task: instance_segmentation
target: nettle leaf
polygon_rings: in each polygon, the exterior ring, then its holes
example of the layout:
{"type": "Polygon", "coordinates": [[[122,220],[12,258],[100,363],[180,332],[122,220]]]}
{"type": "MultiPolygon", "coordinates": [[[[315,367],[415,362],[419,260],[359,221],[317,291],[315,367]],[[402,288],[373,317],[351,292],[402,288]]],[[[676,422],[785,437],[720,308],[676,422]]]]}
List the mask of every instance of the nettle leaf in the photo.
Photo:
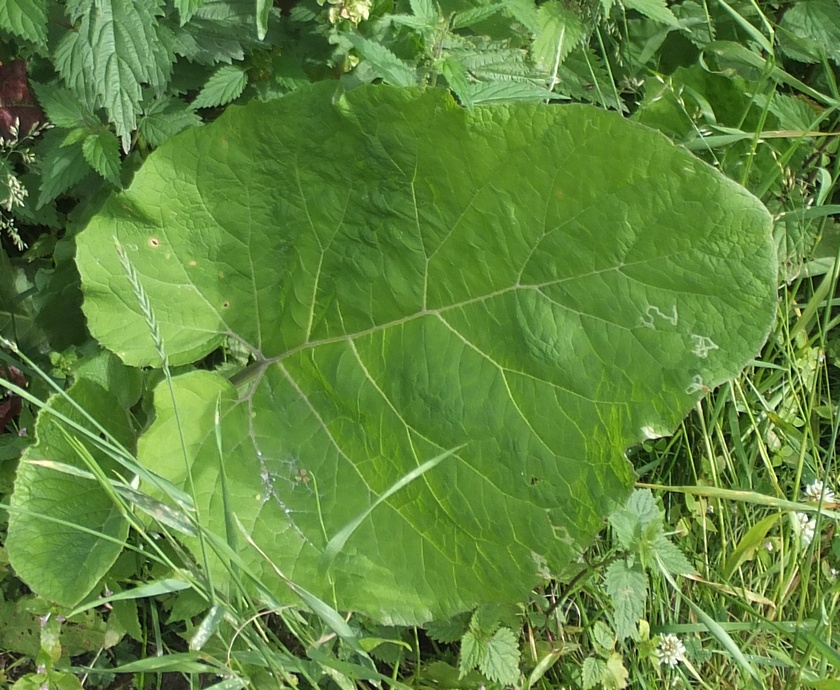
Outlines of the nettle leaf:
{"type": "Polygon", "coordinates": [[[503,627],[496,631],[490,639],[486,641],[486,654],[479,660],[479,669],[489,680],[504,685],[514,685],[520,678],[519,666],[520,654],[515,633],[509,628],[503,627]]]}
{"type": "MultiPolygon", "coordinates": [[[[211,531],[226,534],[218,482],[219,432],[233,512],[280,570],[337,608],[360,610],[383,622],[419,622],[451,615],[485,601],[519,601],[539,580],[562,572],[601,529],[606,516],[629,495],[633,477],[623,451],[638,440],[667,433],[709,388],[734,375],[760,349],[774,317],[776,269],[769,214],[754,197],[656,132],[587,106],[510,105],[463,110],[443,91],[366,86],[338,96],[333,84],[321,83],[274,101],[230,108],[214,123],[176,135],[149,156],[128,190],[111,198],[76,239],[89,328],[98,340],[132,366],[160,365],[153,340],[113,247],[115,235],[135,266],[154,310],[171,364],[194,362],[233,338],[251,350],[254,362],[231,381],[206,370],[178,376],[173,385],[200,513],[211,531]],[[327,545],[404,477],[451,449],[454,453],[376,506],[325,568],[327,545]]],[[[155,394],[156,420],[138,445],[142,461],[181,486],[186,480],[184,465],[170,462],[172,448],[181,448],[172,397],[164,386],[155,394]]],[[[287,601],[291,595],[260,556],[242,547],[247,563],[287,601]]]]}
{"type": "Polygon", "coordinates": [[[595,687],[601,683],[602,678],[606,671],[606,664],[601,660],[594,657],[587,657],[584,661],[581,668],[581,681],[583,690],[589,690],[595,687]]]}
{"type": "Polygon", "coordinates": [[[399,58],[387,48],[378,42],[370,40],[358,34],[348,33],[345,37],[362,58],[367,61],[377,76],[381,78],[388,84],[396,86],[409,87],[416,85],[417,81],[414,69],[404,61],[399,58]]]}
{"type": "Polygon", "coordinates": [[[121,159],[119,152],[119,142],[116,136],[109,130],[102,130],[86,137],[82,144],[82,149],[85,160],[99,175],[116,187],[121,187],[120,174],[121,159]]]}
{"type": "Polygon", "coordinates": [[[840,8],[834,0],[803,0],[794,4],[785,12],[780,25],[780,34],[783,49],[794,59],[806,62],[817,62],[825,55],[840,65],[840,12],[840,8]]]}
{"type": "Polygon", "coordinates": [[[131,0],[75,0],[68,4],[67,11],[72,21],[79,22],[75,30],[67,33],[57,48],[55,58],[56,66],[63,79],[92,110],[104,106],[109,119],[113,123],[126,151],[130,148],[130,135],[135,128],[142,98],[142,86],[146,84],[160,91],[168,80],[174,58],[158,31],[165,31],[156,18],[161,13],[162,1],[138,2],[131,0]]]}
{"type": "Polygon", "coordinates": [[[619,639],[630,637],[634,639],[638,638],[637,623],[644,615],[648,592],[648,579],[645,573],[637,568],[631,568],[623,561],[616,561],[609,566],[605,572],[604,583],[605,590],[610,598],[614,608],[614,627],[616,634],[619,639]]]}
{"type": "Polygon", "coordinates": [[[156,147],[172,136],[190,127],[197,126],[202,123],[200,116],[178,99],[170,97],[164,97],[151,102],[145,109],[138,123],[138,130],[140,135],[150,147],[156,147]]]}
{"type": "Polygon", "coordinates": [[[622,4],[627,8],[633,9],[653,20],[679,29],[679,22],[673,13],[668,7],[665,0],[622,0],[622,4]]]}
{"type": "Polygon", "coordinates": [[[100,124],[93,112],[81,102],[71,91],[62,88],[44,84],[33,83],[32,85],[37,95],[38,100],[50,121],[57,127],[70,128],[93,126],[100,124]]]}
{"type": "Polygon", "coordinates": [[[19,37],[40,45],[45,45],[47,41],[47,0],[3,0],[0,4],[0,27],[19,37]]]}
{"type": "Polygon", "coordinates": [[[208,80],[192,104],[192,109],[216,107],[227,104],[240,96],[248,82],[247,73],[240,67],[232,65],[227,65],[218,69],[208,80]]]}
{"type": "Polygon", "coordinates": [[[546,72],[551,73],[559,67],[572,50],[577,47],[586,34],[586,30],[583,23],[575,13],[566,9],[558,0],[551,0],[541,5],[538,11],[539,23],[539,30],[534,37],[532,49],[533,58],[538,68],[546,72]]]}
{"type": "Polygon", "coordinates": [[[42,173],[37,207],[40,208],[71,188],[91,173],[91,169],[86,160],[80,142],[67,143],[63,140],[67,132],[58,130],[51,130],[45,133],[39,146],[42,157],[42,173]]]}
{"type": "MultiPolygon", "coordinates": [[[[10,508],[8,534],[5,545],[14,570],[41,596],[66,606],[73,606],[86,596],[116,560],[128,531],[128,524],[106,491],[95,481],[34,463],[40,461],[52,461],[86,467],[67,435],[75,438],[83,444],[107,475],[118,466],[78,432],[64,425],[56,415],[62,415],[85,427],[90,425],[68,400],[56,395],[49,401],[48,408],[56,413],[41,412],[36,425],[37,444],[24,453],[18,470],[10,508]]],[[[133,434],[126,411],[110,393],[92,381],[80,378],[66,393],[110,432],[113,438],[127,446],[133,442],[133,434]]]]}

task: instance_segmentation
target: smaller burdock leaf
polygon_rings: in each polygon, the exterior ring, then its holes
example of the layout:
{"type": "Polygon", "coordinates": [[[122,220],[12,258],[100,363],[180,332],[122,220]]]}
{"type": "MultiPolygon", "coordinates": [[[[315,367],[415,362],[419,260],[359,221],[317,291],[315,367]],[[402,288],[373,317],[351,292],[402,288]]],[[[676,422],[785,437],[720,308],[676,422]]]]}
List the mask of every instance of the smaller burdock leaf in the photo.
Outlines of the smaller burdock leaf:
{"type": "Polygon", "coordinates": [[[85,159],[80,142],[62,146],[62,134],[57,130],[50,130],[44,137],[40,147],[43,173],[42,174],[37,207],[40,208],[68,190],[91,172],[91,168],[85,159]]]}
{"type": "Polygon", "coordinates": [[[657,537],[653,543],[653,547],[655,556],[660,565],[670,573],[680,575],[693,574],[697,571],[691,564],[682,551],[663,534],[657,537]]]}
{"type": "Polygon", "coordinates": [[[479,670],[490,680],[503,685],[514,685],[520,677],[519,666],[520,654],[515,633],[511,629],[504,627],[497,630],[487,644],[487,652],[479,662],[479,670]]]}
{"type": "Polygon", "coordinates": [[[601,660],[594,657],[589,657],[585,659],[581,669],[581,681],[583,690],[590,690],[600,683],[606,670],[606,664],[601,660]]]}
{"type": "Polygon", "coordinates": [[[628,672],[624,666],[622,656],[617,653],[613,653],[607,660],[601,678],[601,682],[604,690],[622,690],[628,686],[628,672]]]}
{"type": "Polygon", "coordinates": [[[630,637],[634,639],[638,636],[637,623],[644,615],[648,592],[648,579],[645,573],[638,569],[628,567],[624,561],[618,561],[611,564],[606,570],[604,583],[605,589],[613,605],[614,613],[614,628],[619,639],[630,637]]]}
{"type": "Polygon", "coordinates": [[[40,45],[45,45],[47,41],[47,0],[1,0],[0,5],[0,27],[19,37],[40,45]]]}
{"type": "Polygon", "coordinates": [[[70,128],[93,126],[100,123],[93,112],[70,91],[56,86],[34,83],[33,81],[32,86],[49,120],[57,127],[70,128]]]}
{"type": "Polygon", "coordinates": [[[84,139],[82,149],[85,160],[99,175],[116,187],[121,187],[120,174],[121,159],[119,152],[119,142],[116,136],[109,130],[103,130],[84,139]]]}
{"type": "Polygon", "coordinates": [[[665,0],[622,0],[622,4],[627,8],[633,9],[653,20],[676,28],[679,27],[679,22],[673,13],[667,6],[665,0]]]}
{"type": "Polygon", "coordinates": [[[193,109],[218,107],[229,103],[237,98],[243,91],[248,82],[247,73],[240,67],[233,65],[227,65],[218,69],[208,80],[192,104],[193,109]]]}
{"type": "Polygon", "coordinates": [[[166,97],[154,101],[145,110],[138,123],[138,131],[143,140],[151,147],[157,147],[170,137],[190,127],[200,125],[202,121],[200,116],[178,99],[166,97]]]}
{"type": "Polygon", "coordinates": [[[487,654],[487,648],[486,641],[477,637],[472,631],[468,631],[461,639],[461,650],[459,664],[460,679],[464,677],[472,670],[479,666],[485,658],[487,654]]]}
{"type": "Polygon", "coordinates": [[[394,86],[411,87],[416,85],[416,77],[414,69],[381,44],[367,39],[358,34],[348,34],[346,37],[362,58],[367,61],[375,73],[386,83],[394,86]]]}
{"type": "Polygon", "coordinates": [[[567,9],[558,0],[552,0],[540,6],[538,11],[539,23],[539,30],[535,33],[532,48],[532,55],[535,63],[539,69],[545,72],[554,72],[570,53],[574,49],[579,45],[586,34],[586,30],[583,23],[575,13],[567,9]]]}

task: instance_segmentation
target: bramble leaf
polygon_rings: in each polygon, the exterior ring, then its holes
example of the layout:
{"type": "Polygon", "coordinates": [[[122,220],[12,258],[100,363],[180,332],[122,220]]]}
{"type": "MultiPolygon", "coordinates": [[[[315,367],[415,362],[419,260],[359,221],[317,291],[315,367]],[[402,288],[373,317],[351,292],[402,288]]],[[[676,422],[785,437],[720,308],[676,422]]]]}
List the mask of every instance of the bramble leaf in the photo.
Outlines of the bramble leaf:
{"type": "MultiPolygon", "coordinates": [[[[173,404],[177,406],[205,528],[224,535],[224,517],[218,506],[218,430],[234,511],[278,568],[338,609],[358,609],[384,622],[418,622],[448,616],[488,601],[517,601],[543,578],[563,573],[629,493],[633,477],[623,451],[639,439],[668,433],[707,389],[733,375],[758,352],[775,314],[776,265],[768,212],[743,189],[647,128],[586,106],[507,105],[463,110],[443,91],[368,86],[337,95],[334,83],[321,83],[273,101],[230,108],[214,123],[175,136],[150,155],[128,191],[114,196],[76,238],[89,327],[99,341],[132,365],[158,365],[156,347],[112,245],[115,235],[127,251],[154,308],[171,364],[193,363],[232,338],[250,351],[253,362],[231,381],[204,369],[180,376],[155,394],[156,419],[139,444],[141,461],[181,487],[186,480],[184,465],[167,460],[180,443],[173,404]],[[454,454],[380,503],[355,530],[324,572],[321,557],[331,539],[423,463],[455,448],[454,454]]],[[[262,557],[242,547],[248,567],[276,583],[262,557]]],[[[279,582],[275,596],[289,599],[279,582]]]]}

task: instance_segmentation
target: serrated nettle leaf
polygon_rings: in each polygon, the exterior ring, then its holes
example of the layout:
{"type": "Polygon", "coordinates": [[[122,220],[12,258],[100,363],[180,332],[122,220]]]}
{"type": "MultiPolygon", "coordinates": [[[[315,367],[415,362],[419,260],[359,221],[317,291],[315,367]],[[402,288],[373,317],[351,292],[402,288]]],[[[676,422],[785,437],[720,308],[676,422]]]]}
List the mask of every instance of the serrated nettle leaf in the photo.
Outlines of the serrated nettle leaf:
{"type": "MultiPolygon", "coordinates": [[[[174,391],[204,526],[224,536],[224,517],[217,508],[216,400],[220,400],[220,437],[233,511],[280,570],[338,608],[360,610],[384,622],[417,622],[451,615],[488,601],[519,601],[537,582],[567,566],[603,527],[604,517],[629,495],[633,475],[623,453],[632,443],[673,428],[707,389],[735,374],[758,350],[774,317],[776,270],[769,215],[756,199],[657,133],[587,106],[510,105],[463,110],[444,91],[362,87],[339,96],[326,82],[269,102],[230,108],[216,122],[175,136],[150,155],[129,190],[111,198],[76,240],[89,327],[97,339],[131,365],[157,365],[155,345],[113,248],[114,235],[125,248],[155,311],[171,364],[195,362],[233,336],[250,349],[257,361],[230,382],[207,370],[176,377],[174,391]],[[318,566],[330,539],[422,463],[463,444],[458,451],[378,505],[351,536],[326,573],[318,566]]],[[[164,386],[155,395],[156,419],[138,447],[148,468],[183,487],[184,466],[167,460],[180,444],[172,396],[164,386]]],[[[250,568],[277,582],[260,555],[242,552],[250,568]]],[[[276,583],[276,597],[290,601],[284,585],[276,583]]]]}
{"type": "Polygon", "coordinates": [[[40,157],[42,161],[42,173],[37,207],[42,207],[68,190],[93,171],[85,159],[80,140],[70,145],[63,145],[64,134],[59,130],[52,130],[45,133],[39,145],[40,157]]]}
{"type": "Polygon", "coordinates": [[[381,44],[354,33],[344,35],[362,58],[367,61],[377,75],[386,83],[394,86],[411,87],[416,85],[417,79],[414,69],[381,44]]]}
{"type": "Polygon", "coordinates": [[[673,574],[683,575],[696,573],[696,569],[692,565],[680,549],[664,535],[660,535],[655,541],[653,546],[656,559],[662,568],[673,574]]]}
{"type": "Polygon", "coordinates": [[[429,26],[434,26],[439,22],[440,16],[440,11],[434,0],[409,0],[411,9],[413,14],[429,26]]]}
{"type": "Polygon", "coordinates": [[[487,652],[486,640],[481,638],[471,631],[467,631],[461,639],[461,645],[459,663],[459,677],[463,678],[472,670],[478,667],[481,662],[486,658],[487,652]]]}
{"type": "Polygon", "coordinates": [[[514,685],[520,678],[519,666],[520,654],[516,635],[511,629],[504,627],[496,631],[490,639],[486,641],[487,652],[479,662],[479,670],[491,681],[504,685],[514,685]]]}
{"type": "Polygon", "coordinates": [[[189,22],[195,12],[204,2],[204,0],[173,0],[173,3],[179,14],[180,24],[182,26],[189,22]]]}
{"type": "Polygon", "coordinates": [[[629,637],[634,639],[638,638],[637,623],[644,615],[648,592],[648,579],[646,574],[639,569],[629,568],[624,561],[616,561],[607,568],[604,579],[604,587],[613,605],[614,623],[615,633],[620,640],[629,637]]]}
{"type": "Polygon", "coordinates": [[[188,128],[201,125],[202,121],[199,115],[177,98],[165,97],[156,100],[148,104],[139,120],[138,131],[143,140],[151,147],[156,147],[172,136],[188,128]]]}
{"type": "Polygon", "coordinates": [[[68,90],[56,86],[34,83],[30,83],[37,95],[39,103],[44,110],[50,122],[56,126],[71,129],[81,127],[97,126],[100,122],[89,108],[84,105],[75,95],[68,90]]]}
{"type": "Polygon", "coordinates": [[[780,25],[781,46],[794,58],[807,62],[816,62],[824,55],[840,65],[840,11],[840,7],[832,0],[805,0],[794,4],[783,15],[780,25]]]}
{"type": "Polygon", "coordinates": [[[0,5],[0,27],[19,37],[40,45],[45,45],[47,40],[47,0],[4,0],[0,5]]]}
{"type": "Polygon", "coordinates": [[[605,662],[594,657],[587,657],[584,661],[581,670],[581,679],[583,690],[589,690],[597,685],[601,683],[602,677],[606,670],[606,666],[605,662]]]}
{"type": "MultiPolygon", "coordinates": [[[[128,534],[128,525],[106,491],[89,479],[54,470],[27,460],[52,460],[86,467],[62,429],[62,424],[53,414],[41,413],[38,418],[36,429],[37,444],[26,451],[19,466],[11,501],[8,534],[5,544],[10,560],[17,574],[39,595],[66,606],[73,606],[86,596],[119,556],[122,542],[128,534]]],[[[107,390],[88,380],[79,379],[66,393],[109,430],[113,438],[126,445],[132,444],[133,436],[126,412],[107,390]]],[[[66,400],[56,394],[49,402],[49,407],[78,423],[87,424],[80,413],[66,400]]],[[[89,451],[106,473],[116,468],[116,463],[85,441],[89,451]]]]}
{"type": "Polygon", "coordinates": [[[572,11],[565,8],[562,3],[557,0],[550,0],[539,7],[538,13],[539,28],[534,36],[532,48],[533,59],[539,69],[545,72],[551,73],[555,72],[572,50],[579,46],[586,33],[584,25],[580,18],[572,11]]]}
{"type": "Polygon", "coordinates": [[[233,65],[227,65],[218,69],[208,80],[192,104],[193,109],[217,107],[229,103],[239,97],[247,84],[248,80],[247,73],[240,67],[233,65]]]}
{"type": "Polygon", "coordinates": [[[597,651],[604,656],[613,651],[616,643],[616,638],[614,634],[603,621],[596,621],[590,632],[592,639],[597,651]]]}
{"type": "Polygon", "coordinates": [[[109,130],[104,129],[86,137],[82,144],[83,155],[90,166],[102,177],[116,187],[121,187],[120,174],[121,160],[119,150],[119,142],[116,136],[109,130]]]}
{"type": "Polygon", "coordinates": [[[655,21],[677,28],[679,27],[679,22],[673,13],[668,7],[665,0],[621,0],[622,4],[627,8],[635,10],[649,18],[655,21]]]}
{"type": "Polygon", "coordinates": [[[69,31],[61,41],[56,51],[56,67],[65,81],[92,110],[103,106],[122,141],[124,151],[129,150],[131,133],[135,128],[142,98],[142,85],[146,85],[160,91],[168,79],[174,58],[161,34],[167,28],[157,21],[163,4],[161,0],[139,3],[132,0],[80,0],[67,7],[71,21],[79,21],[75,31],[69,31]]]}
{"type": "Polygon", "coordinates": [[[476,7],[455,13],[450,23],[451,28],[455,30],[467,28],[486,20],[507,8],[508,3],[496,3],[476,7]]]}

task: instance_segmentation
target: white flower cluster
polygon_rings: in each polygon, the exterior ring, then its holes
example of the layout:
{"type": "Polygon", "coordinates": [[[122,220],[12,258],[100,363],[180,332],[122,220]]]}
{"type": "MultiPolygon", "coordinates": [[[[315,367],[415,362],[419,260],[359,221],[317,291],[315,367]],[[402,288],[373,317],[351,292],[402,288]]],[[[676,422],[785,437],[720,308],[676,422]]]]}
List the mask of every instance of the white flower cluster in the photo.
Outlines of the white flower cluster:
{"type": "Polygon", "coordinates": [[[660,637],[658,647],[656,652],[659,665],[666,665],[672,667],[676,666],[679,662],[684,660],[686,650],[684,645],[676,635],[670,633],[660,637]]]}
{"type": "MultiPolygon", "coordinates": [[[[829,487],[821,480],[816,479],[805,488],[804,493],[806,500],[811,503],[832,507],[836,504],[836,496],[833,490],[829,487]]],[[[796,522],[795,527],[799,534],[801,542],[805,546],[809,545],[813,540],[816,534],[816,516],[805,513],[795,513],[796,522]]]]}
{"type": "Polygon", "coordinates": [[[808,500],[816,503],[821,501],[824,505],[836,503],[836,499],[834,491],[830,488],[825,486],[824,481],[817,479],[805,488],[805,495],[808,500]]]}

